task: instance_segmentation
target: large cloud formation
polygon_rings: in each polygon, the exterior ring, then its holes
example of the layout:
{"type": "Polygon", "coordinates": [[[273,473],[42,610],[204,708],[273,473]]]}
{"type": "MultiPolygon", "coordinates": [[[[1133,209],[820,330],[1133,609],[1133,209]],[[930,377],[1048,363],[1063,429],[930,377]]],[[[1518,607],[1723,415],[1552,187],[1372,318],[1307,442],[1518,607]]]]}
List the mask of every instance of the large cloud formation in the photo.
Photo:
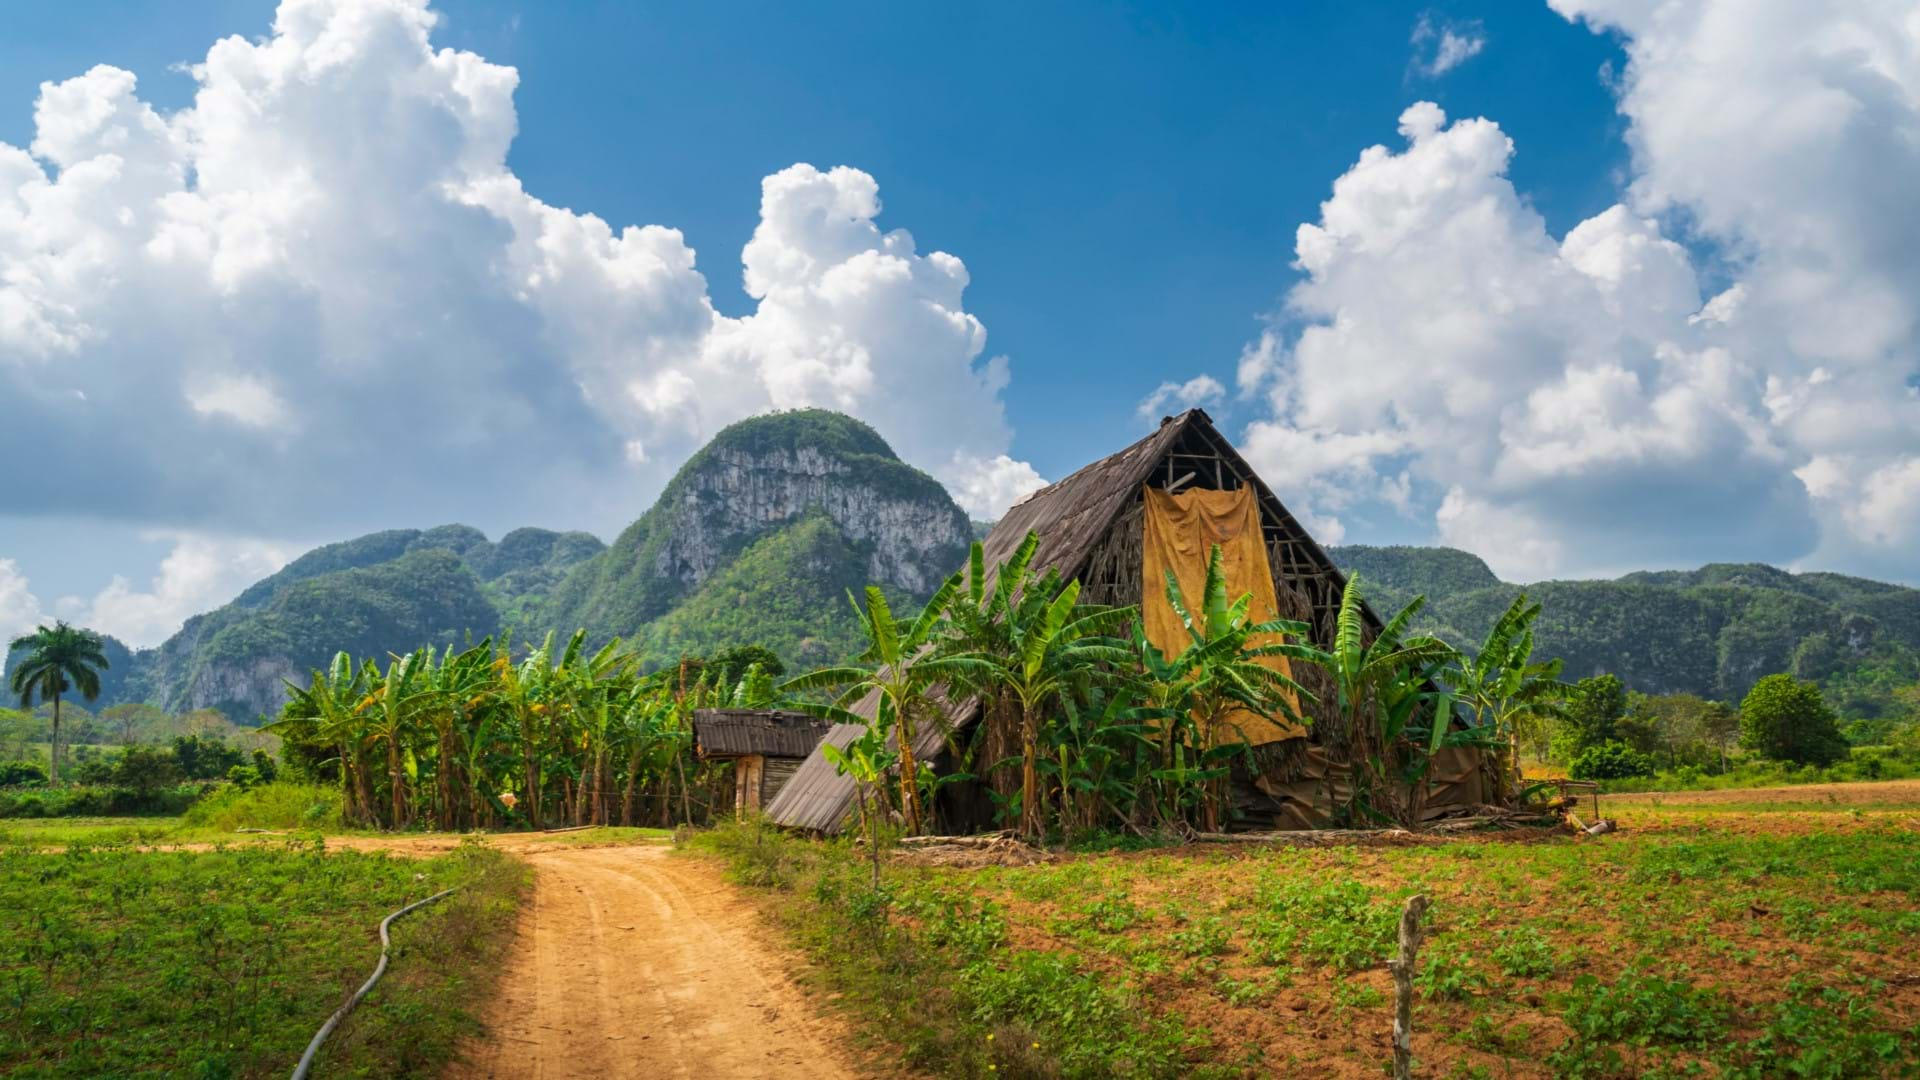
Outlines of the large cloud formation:
{"type": "Polygon", "coordinates": [[[1272,410],[1246,432],[1252,453],[1324,533],[1339,538],[1348,519],[1391,511],[1431,521],[1439,539],[1479,552],[1510,578],[1605,573],[1642,565],[1759,558],[1920,579],[1920,154],[1920,13],[1900,2],[1551,0],[1563,15],[1624,36],[1629,62],[1618,85],[1634,169],[1623,201],[1555,239],[1506,175],[1514,144],[1491,119],[1448,120],[1433,103],[1416,103],[1400,117],[1401,149],[1373,146],[1336,183],[1318,222],[1299,228],[1295,255],[1304,279],[1290,291],[1281,325],[1245,350],[1239,384],[1272,410]]]}
{"type": "Polygon", "coordinates": [[[874,423],[908,459],[946,480],[970,512],[989,517],[1040,482],[1031,467],[1007,456],[1004,359],[982,362],[986,330],[962,305],[967,269],[946,252],[919,253],[906,231],[882,231],[877,183],[862,171],[797,164],[764,179],[759,224],[742,257],[753,313],[734,319],[716,312],[691,246],[671,227],[624,227],[546,204],[524,190],[505,162],[516,129],[514,69],[429,43],[435,19],[423,0],[284,0],[268,38],[220,40],[191,71],[199,86],[191,107],[164,116],[139,98],[132,73],[106,66],[41,89],[30,148],[0,144],[0,387],[9,402],[0,459],[37,464],[9,475],[7,514],[117,518],[126,528],[189,530],[193,536],[333,536],[375,526],[466,520],[490,528],[532,522],[613,529],[639,512],[681,459],[724,424],[772,408],[816,405],[848,410],[874,423]]]}

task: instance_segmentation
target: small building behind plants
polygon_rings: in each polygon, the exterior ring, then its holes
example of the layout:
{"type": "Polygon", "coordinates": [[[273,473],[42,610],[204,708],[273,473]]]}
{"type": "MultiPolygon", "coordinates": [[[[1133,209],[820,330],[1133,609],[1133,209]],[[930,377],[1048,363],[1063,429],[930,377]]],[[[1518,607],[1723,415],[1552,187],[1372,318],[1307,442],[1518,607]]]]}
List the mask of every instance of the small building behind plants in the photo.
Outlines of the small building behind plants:
{"type": "Polygon", "coordinates": [[[735,796],[734,803],[736,816],[759,811],[769,804],[830,729],[830,723],[799,712],[762,709],[702,709],[694,714],[695,750],[702,759],[734,762],[735,796]]]}

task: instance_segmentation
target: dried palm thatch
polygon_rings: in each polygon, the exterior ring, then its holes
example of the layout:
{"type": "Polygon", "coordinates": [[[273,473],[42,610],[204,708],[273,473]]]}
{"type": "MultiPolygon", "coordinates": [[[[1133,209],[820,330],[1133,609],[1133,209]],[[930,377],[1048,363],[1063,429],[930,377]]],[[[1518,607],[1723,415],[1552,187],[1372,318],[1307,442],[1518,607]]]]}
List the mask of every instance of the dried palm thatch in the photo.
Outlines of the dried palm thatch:
{"type": "MultiPolygon", "coordinates": [[[[1081,601],[1092,604],[1137,605],[1143,600],[1143,488],[1236,490],[1253,487],[1260,507],[1262,532],[1283,617],[1308,623],[1316,645],[1330,647],[1333,640],[1346,577],[1218,430],[1204,410],[1195,409],[1164,419],[1156,432],[1034,494],[1009,509],[982,544],[987,565],[997,569],[1031,532],[1040,539],[1032,564],[1037,573],[1052,568],[1082,584],[1081,601]]],[[[768,808],[769,817],[781,825],[827,833],[838,832],[854,805],[855,786],[816,749],[768,808]]],[[[942,704],[947,723],[923,725],[915,740],[915,756],[931,761],[953,733],[966,732],[983,713],[980,701],[969,699],[942,704]]],[[[1259,771],[1283,782],[1297,779],[1304,763],[1306,739],[1294,739],[1256,749],[1259,771]]],[[[1335,722],[1330,679],[1312,665],[1299,665],[1294,676],[1317,698],[1304,708],[1317,727],[1335,722]]],[[[996,761],[1007,740],[990,720],[975,761],[996,761]]],[[[827,733],[824,743],[844,747],[860,734],[858,725],[839,725],[827,733]]],[[[1371,610],[1365,613],[1371,631],[1381,626],[1371,610]]],[[[855,708],[858,712],[873,707],[868,700],[855,708]]]]}

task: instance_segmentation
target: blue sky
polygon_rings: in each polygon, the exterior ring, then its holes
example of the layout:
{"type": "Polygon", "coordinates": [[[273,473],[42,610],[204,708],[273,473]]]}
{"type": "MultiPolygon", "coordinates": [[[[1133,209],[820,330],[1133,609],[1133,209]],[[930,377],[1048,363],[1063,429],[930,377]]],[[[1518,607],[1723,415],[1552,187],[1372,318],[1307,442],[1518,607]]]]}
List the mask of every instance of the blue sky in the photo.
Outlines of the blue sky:
{"type": "Polygon", "coordinates": [[[159,187],[122,175],[97,216],[43,204],[10,249],[0,172],[0,267],[38,276],[15,340],[0,321],[0,374],[31,407],[5,452],[53,444],[105,492],[93,507],[35,488],[0,506],[0,560],[10,560],[15,612],[117,615],[141,638],[312,543],[378,528],[467,520],[493,532],[525,522],[616,532],[712,427],[771,404],[838,404],[866,417],[984,516],[1039,478],[1054,479],[1139,434],[1141,402],[1163,382],[1190,385],[1302,514],[1329,540],[1460,544],[1518,580],[1745,558],[1914,578],[1907,538],[1920,534],[1920,460],[1899,389],[1914,371],[1913,259],[1881,250],[1916,228],[1898,196],[1920,79],[1902,52],[1860,46],[1914,33],[1863,1],[1751,21],[1720,0],[1658,18],[1622,0],[1487,4],[1250,5],[538,4],[442,0],[429,32],[406,0],[293,0],[279,39],[273,3],[50,5],[9,11],[0,41],[0,143],[33,150],[36,172],[86,194],[86,158],[152,162],[159,187]],[[834,306],[822,269],[895,228],[913,233],[912,282],[862,308],[834,306]],[[1837,88],[1855,104],[1772,142],[1747,138],[1752,117],[1829,104],[1837,88]],[[742,250],[765,232],[762,267],[814,267],[758,296],[742,288],[742,250]],[[55,223],[86,220],[112,254],[76,277],[48,268],[88,248],[55,223]],[[854,233],[808,235],[802,210],[822,198],[850,214],[854,233]],[[237,33],[242,62],[199,80],[183,68],[237,33]],[[625,226],[666,225],[696,254],[704,293],[662,235],[619,239],[625,226]],[[139,79],[78,79],[35,120],[42,91],[105,63],[139,79]],[[275,83],[263,70],[322,70],[327,49],[344,50],[350,71],[275,83]],[[473,74],[517,71],[510,100],[470,94],[473,74]],[[674,268],[597,291],[625,257],[674,268]],[[432,60],[429,47],[473,53],[466,83],[432,60]],[[495,484],[447,479],[478,455],[493,464],[495,484]],[[185,113],[210,86],[246,108],[185,113]],[[717,370],[765,385],[722,402],[717,370]],[[1327,241],[1310,266],[1295,243],[1304,224],[1327,241]],[[152,302],[141,279],[198,287],[152,302]],[[1432,70],[1444,36],[1463,46],[1447,71],[1432,70]],[[965,261],[962,292],[934,250],[965,261]],[[329,177],[320,193],[294,198],[305,175],[329,177]],[[503,117],[516,134],[496,161],[503,117]]]}
{"type": "MultiPolygon", "coordinates": [[[[1392,138],[1395,116],[1416,98],[1434,99],[1454,115],[1494,115],[1523,148],[1512,175],[1557,233],[1615,201],[1626,148],[1601,65],[1621,66],[1619,46],[1538,6],[1514,4],[1225,4],[1206,7],[1085,3],[960,5],[618,4],[449,3],[435,40],[520,69],[520,130],[509,161],[535,196],[618,223],[672,223],[701,255],[719,308],[738,315],[750,308],[730,260],[753,232],[758,179],[795,161],[859,166],[880,181],[886,224],[909,229],[922,246],[958,253],[973,274],[966,305],[989,329],[988,351],[1012,358],[1015,384],[1006,401],[1018,451],[1049,477],[1065,474],[1134,430],[1134,406],[1169,370],[1195,368],[1229,380],[1236,356],[1291,279],[1292,237],[1362,147],[1392,138]],[[1488,47],[1438,79],[1410,73],[1412,29],[1421,17],[1481,23],[1488,47]]],[[[0,44],[0,141],[30,142],[36,86],[108,61],[140,75],[142,96],[164,107],[190,104],[194,82],[169,67],[199,56],[216,36],[264,32],[273,3],[79,4],[14,13],[29,25],[0,44]]]]}

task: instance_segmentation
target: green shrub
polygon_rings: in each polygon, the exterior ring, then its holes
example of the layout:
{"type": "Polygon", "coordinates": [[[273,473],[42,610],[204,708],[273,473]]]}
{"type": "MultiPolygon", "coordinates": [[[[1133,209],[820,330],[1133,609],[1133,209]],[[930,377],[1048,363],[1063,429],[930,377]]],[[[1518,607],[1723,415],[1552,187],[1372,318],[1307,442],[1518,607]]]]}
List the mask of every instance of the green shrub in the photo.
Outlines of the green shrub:
{"type": "Polygon", "coordinates": [[[1186,1039],[1179,1025],[1146,1012],[1133,995],[1082,972],[1068,959],[1053,953],[1025,951],[1013,953],[1002,966],[979,962],[960,971],[960,982],[972,1004],[975,1019],[988,1024],[1013,1024],[1036,1034],[1035,1042],[1058,1062],[1059,1074],[1070,1077],[1175,1076],[1185,1072],[1183,1057],[1186,1039]]]}
{"type": "Polygon", "coordinates": [[[1582,751],[1569,766],[1569,774],[1574,780],[1600,780],[1652,776],[1657,769],[1651,757],[1621,742],[1609,741],[1582,751]]]}
{"type": "Polygon", "coordinates": [[[1912,1052],[1904,1048],[1900,1036],[1884,1030],[1884,1018],[1879,1009],[1863,996],[1832,989],[1818,990],[1797,979],[1789,988],[1790,999],[1780,1003],[1759,1037],[1737,1048],[1733,1055],[1737,1062],[1724,1066],[1724,1076],[1741,1079],[1786,1076],[1840,1080],[1844,1078],[1898,1074],[1896,1067],[1912,1061],[1912,1052]]]}
{"type": "Polygon", "coordinates": [[[1395,904],[1376,899],[1374,890],[1361,882],[1349,879],[1329,881],[1320,878],[1287,875],[1268,879],[1260,889],[1259,900],[1276,918],[1275,922],[1260,921],[1257,929],[1266,940],[1261,950],[1270,956],[1281,943],[1294,945],[1298,951],[1344,971],[1358,971],[1378,963],[1390,953],[1397,938],[1399,910],[1395,904]]]}
{"type": "Polygon", "coordinates": [[[121,786],[80,785],[53,789],[0,790],[0,818],[92,817],[111,816],[167,816],[182,814],[211,787],[199,784],[179,784],[145,791],[121,786]]]}
{"type": "Polygon", "coordinates": [[[1492,951],[1492,957],[1503,973],[1513,977],[1530,978],[1551,974],[1557,966],[1556,958],[1547,940],[1534,927],[1523,927],[1499,931],[1496,935],[1497,942],[1492,951]]]}
{"type": "Polygon", "coordinates": [[[337,789],[310,784],[272,783],[249,787],[229,784],[188,809],[184,821],[189,826],[231,831],[243,828],[282,830],[305,829],[331,830],[341,828],[342,797],[337,789]]]}
{"type": "Polygon", "coordinates": [[[1795,680],[1786,674],[1770,675],[1757,682],[1741,704],[1742,745],[1772,759],[1824,766],[1843,760],[1850,750],[1837,727],[1837,718],[1825,702],[1817,684],[1795,680]]]}
{"type": "Polygon", "coordinates": [[[44,784],[47,779],[46,769],[36,763],[21,761],[0,762],[0,787],[36,785],[44,784]]]}

